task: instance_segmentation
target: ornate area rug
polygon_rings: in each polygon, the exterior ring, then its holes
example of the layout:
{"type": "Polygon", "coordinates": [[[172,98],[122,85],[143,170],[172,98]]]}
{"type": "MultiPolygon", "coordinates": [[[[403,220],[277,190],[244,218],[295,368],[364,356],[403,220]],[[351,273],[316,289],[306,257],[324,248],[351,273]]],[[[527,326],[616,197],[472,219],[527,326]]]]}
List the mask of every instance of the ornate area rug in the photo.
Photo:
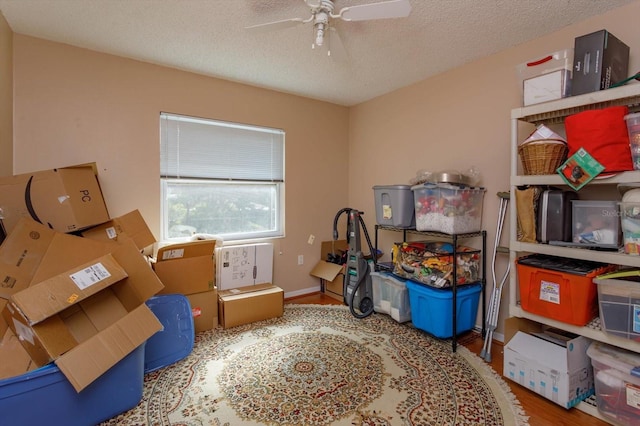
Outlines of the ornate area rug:
{"type": "Polygon", "coordinates": [[[335,425],[528,425],[528,420],[519,403],[503,379],[477,356],[461,345],[453,354],[450,341],[440,341],[409,325],[398,323],[385,314],[375,314],[363,319],[353,317],[346,306],[285,305],[284,317],[229,329],[198,333],[192,353],[181,361],[146,375],[143,399],[138,406],[108,421],[103,425],[297,425],[312,426],[335,425]]]}

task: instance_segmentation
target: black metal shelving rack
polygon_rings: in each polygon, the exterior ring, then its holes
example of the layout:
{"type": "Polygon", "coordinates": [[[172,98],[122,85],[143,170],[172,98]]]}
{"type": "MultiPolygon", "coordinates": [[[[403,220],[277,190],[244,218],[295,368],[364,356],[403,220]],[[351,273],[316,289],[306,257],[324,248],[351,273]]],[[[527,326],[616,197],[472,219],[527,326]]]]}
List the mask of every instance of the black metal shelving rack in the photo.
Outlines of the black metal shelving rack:
{"type": "MultiPolygon", "coordinates": [[[[453,254],[453,259],[457,259],[457,251],[458,241],[473,238],[482,237],[481,266],[481,276],[482,324],[482,335],[484,339],[486,332],[486,296],[486,230],[471,233],[451,234],[428,231],[419,231],[413,228],[402,228],[385,225],[376,224],[375,229],[375,238],[374,249],[378,250],[378,230],[384,230],[398,232],[402,232],[403,236],[403,242],[407,242],[407,234],[415,234],[451,241],[454,249],[453,254]]],[[[453,330],[452,343],[452,351],[456,353],[457,345],[457,269],[454,264],[452,275],[452,326],[453,330]]],[[[376,270],[386,269],[385,267],[376,263],[376,270]]]]}

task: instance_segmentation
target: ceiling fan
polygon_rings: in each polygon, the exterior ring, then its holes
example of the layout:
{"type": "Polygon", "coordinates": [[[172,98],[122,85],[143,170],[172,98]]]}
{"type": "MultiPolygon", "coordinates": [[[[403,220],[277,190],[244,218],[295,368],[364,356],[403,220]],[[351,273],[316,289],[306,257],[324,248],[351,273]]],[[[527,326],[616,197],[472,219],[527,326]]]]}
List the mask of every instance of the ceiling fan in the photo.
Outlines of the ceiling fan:
{"type": "Polygon", "coordinates": [[[412,9],[409,0],[391,0],[353,6],[348,6],[340,9],[338,13],[334,13],[335,6],[333,0],[317,0],[320,2],[315,4],[310,0],[304,0],[310,9],[311,15],[307,18],[293,18],[246,27],[249,31],[260,32],[287,28],[309,23],[313,24],[314,39],[312,44],[312,48],[324,46],[326,38],[329,44],[327,52],[330,56],[332,47],[338,59],[346,57],[346,52],[333,21],[338,19],[344,21],[358,21],[393,18],[407,17],[412,9]],[[330,33],[333,37],[333,42],[329,37],[330,33]]]}

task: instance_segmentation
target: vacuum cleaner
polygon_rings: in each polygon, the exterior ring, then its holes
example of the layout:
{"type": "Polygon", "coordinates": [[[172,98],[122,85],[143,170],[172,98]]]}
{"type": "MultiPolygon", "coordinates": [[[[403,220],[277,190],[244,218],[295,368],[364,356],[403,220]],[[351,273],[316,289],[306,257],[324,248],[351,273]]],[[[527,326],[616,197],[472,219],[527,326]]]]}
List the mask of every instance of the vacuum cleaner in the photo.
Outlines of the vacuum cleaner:
{"type": "Polygon", "coordinates": [[[337,224],[340,217],[343,213],[347,213],[347,235],[346,239],[348,248],[346,258],[346,267],[343,284],[343,299],[345,304],[349,306],[350,312],[357,318],[364,318],[370,315],[374,312],[373,294],[371,278],[370,274],[371,268],[361,249],[361,228],[365,236],[371,254],[375,263],[375,254],[370,238],[363,220],[361,216],[363,212],[350,208],[344,208],[338,211],[334,219],[333,228],[333,237],[334,241],[338,240],[338,235],[337,224]]]}

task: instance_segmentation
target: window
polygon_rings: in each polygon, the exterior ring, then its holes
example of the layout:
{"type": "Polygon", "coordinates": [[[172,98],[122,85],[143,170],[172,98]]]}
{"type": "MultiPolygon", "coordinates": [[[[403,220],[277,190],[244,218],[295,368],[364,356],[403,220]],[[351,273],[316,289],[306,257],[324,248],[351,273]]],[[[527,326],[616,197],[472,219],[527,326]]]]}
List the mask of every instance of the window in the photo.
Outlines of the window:
{"type": "Polygon", "coordinates": [[[280,130],[162,113],[160,117],[161,177],[162,203],[162,239],[172,239],[188,237],[196,233],[213,234],[219,235],[226,241],[284,236],[284,132],[280,130]]]}

